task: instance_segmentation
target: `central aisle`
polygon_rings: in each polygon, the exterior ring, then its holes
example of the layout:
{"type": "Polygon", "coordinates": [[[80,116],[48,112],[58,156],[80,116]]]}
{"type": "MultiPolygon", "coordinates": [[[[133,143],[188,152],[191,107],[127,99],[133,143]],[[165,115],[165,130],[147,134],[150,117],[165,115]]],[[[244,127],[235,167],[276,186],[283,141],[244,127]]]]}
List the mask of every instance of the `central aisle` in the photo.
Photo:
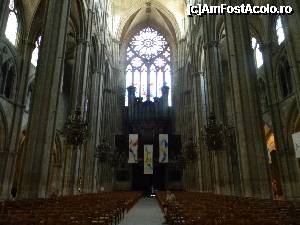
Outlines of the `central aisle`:
{"type": "Polygon", "coordinates": [[[164,216],[155,198],[141,198],[135,205],[125,216],[124,219],[119,225],[159,225],[163,223],[164,221],[164,216]]]}

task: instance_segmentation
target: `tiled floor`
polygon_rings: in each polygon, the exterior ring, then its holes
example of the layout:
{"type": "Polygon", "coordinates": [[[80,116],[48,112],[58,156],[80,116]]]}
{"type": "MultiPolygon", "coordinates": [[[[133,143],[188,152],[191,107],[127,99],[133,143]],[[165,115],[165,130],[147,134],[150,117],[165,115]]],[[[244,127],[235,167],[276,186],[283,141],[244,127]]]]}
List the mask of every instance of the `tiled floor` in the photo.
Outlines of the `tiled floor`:
{"type": "Polygon", "coordinates": [[[141,198],[137,203],[125,216],[124,219],[119,225],[161,225],[164,221],[164,216],[155,198],[141,198]]]}

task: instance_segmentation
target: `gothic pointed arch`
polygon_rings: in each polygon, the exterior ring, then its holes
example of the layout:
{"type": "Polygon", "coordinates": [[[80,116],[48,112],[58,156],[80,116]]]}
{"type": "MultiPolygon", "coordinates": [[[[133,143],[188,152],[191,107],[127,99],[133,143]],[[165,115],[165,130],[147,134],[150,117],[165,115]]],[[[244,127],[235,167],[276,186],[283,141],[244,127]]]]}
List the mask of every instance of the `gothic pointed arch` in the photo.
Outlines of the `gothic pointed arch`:
{"type": "Polygon", "coordinates": [[[45,2],[43,1],[36,1],[34,6],[33,9],[33,14],[29,21],[27,23],[29,24],[27,30],[28,32],[22,36],[24,36],[24,39],[28,39],[28,42],[31,43],[35,43],[35,42],[40,35],[42,35],[43,19],[43,18],[45,11],[45,2]]]}
{"type": "Polygon", "coordinates": [[[279,90],[278,90],[282,98],[285,98],[292,94],[293,90],[293,81],[292,72],[289,61],[286,54],[282,54],[278,61],[276,70],[278,82],[279,90]]]}
{"type": "MultiPolygon", "coordinates": [[[[122,40],[126,39],[126,33],[131,32],[132,29],[140,24],[144,23],[148,23],[155,24],[159,27],[163,27],[168,30],[174,41],[179,38],[183,36],[184,32],[182,27],[180,27],[179,22],[175,15],[171,10],[171,4],[169,5],[164,2],[158,0],[154,0],[145,4],[142,0],[139,4],[130,4],[126,7],[127,13],[121,17],[121,19],[117,28],[116,38],[122,40]],[[144,19],[141,18],[144,17],[144,19]]],[[[184,4],[184,1],[179,1],[179,6],[181,3],[181,8],[184,4]]],[[[180,14],[180,11],[176,12],[180,14]]]]}
{"type": "Polygon", "coordinates": [[[1,95],[8,99],[14,100],[16,88],[18,83],[18,78],[17,73],[18,75],[17,57],[16,54],[15,49],[12,48],[11,45],[4,43],[0,43],[0,95],[1,95]]]}

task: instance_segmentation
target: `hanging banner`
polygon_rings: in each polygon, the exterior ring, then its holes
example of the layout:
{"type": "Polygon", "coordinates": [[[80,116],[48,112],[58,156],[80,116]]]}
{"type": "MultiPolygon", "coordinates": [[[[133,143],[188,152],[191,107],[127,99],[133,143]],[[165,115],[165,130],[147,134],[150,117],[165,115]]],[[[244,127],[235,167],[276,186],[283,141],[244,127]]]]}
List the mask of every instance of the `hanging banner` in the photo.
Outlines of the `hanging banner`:
{"type": "Polygon", "coordinates": [[[292,137],[294,145],[295,152],[296,158],[300,158],[300,132],[292,134],[292,137]]]}
{"type": "Polygon", "coordinates": [[[144,174],[153,174],[153,145],[144,145],[144,174]]]}
{"type": "Polygon", "coordinates": [[[159,134],[159,163],[168,163],[168,134],[159,134]]]}
{"type": "Polygon", "coordinates": [[[138,134],[129,134],[129,152],[128,163],[134,164],[132,163],[138,163],[138,134]]]}

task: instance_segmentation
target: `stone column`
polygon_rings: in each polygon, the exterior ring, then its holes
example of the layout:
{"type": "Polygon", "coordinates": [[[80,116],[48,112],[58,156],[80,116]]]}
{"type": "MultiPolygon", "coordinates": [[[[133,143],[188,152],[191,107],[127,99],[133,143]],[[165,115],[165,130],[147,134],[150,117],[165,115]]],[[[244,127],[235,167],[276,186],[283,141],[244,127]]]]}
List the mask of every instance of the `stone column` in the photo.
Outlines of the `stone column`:
{"type": "Polygon", "coordinates": [[[91,37],[93,22],[94,13],[93,9],[94,5],[94,0],[89,1],[88,17],[86,26],[87,28],[85,34],[86,35],[84,38],[82,50],[82,56],[79,74],[75,74],[80,78],[78,78],[79,80],[77,92],[77,106],[81,107],[82,110],[84,108],[85,100],[85,92],[88,74],[89,68],[89,61],[90,49],[91,37]]]}
{"type": "MultiPolygon", "coordinates": [[[[267,155],[263,132],[262,120],[261,118],[256,83],[256,72],[252,48],[250,38],[248,21],[246,16],[232,15],[227,15],[224,17],[225,21],[230,69],[230,76],[232,84],[233,103],[235,118],[235,126],[237,137],[237,145],[240,171],[242,192],[242,196],[250,196],[264,198],[269,198],[272,196],[271,189],[271,183],[267,161],[267,155]]],[[[237,5],[236,1],[229,0],[225,2],[229,5],[237,5]]]]}
{"type": "Polygon", "coordinates": [[[282,122],[279,102],[278,97],[278,91],[276,87],[276,75],[273,69],[274,62],[272,60],[273,51],[274,43],[262,43],[261,49],[263,54],[264,64],[264,69],[266,77],[267,90],[269,98],[270,106],[270,110],[272,122],[272,126],[275,138],[275,141],[278,153],[278,158],[280,165],[279,172],[280,172],[282,187],[283,185],[283,193],[286,198],[299,198],[300,194],[300,187],[299,178],[300,176],[299,171],[297,168],[297,162],[294,156],[289,153],[287,148],[287,144],[285,141],[285,135],[283,131],[283,126],[282,122]],[[293,172],[290,171],[293,170],[293,172]]]}
{"type": "Polygon", "coordinates": [[[102,141],[101,136],[102,130],[101,132],[101,128],[102,120],[101,122],[103,115],[102,116],[103,100],[103,85],[104,79],[103,72],[102,74],[100,70],[99,72],[99,83],[97,91],[98,91],[97,98],[97,122],[96,143],[99,144],[101,140],[102,141]]]}
{"type": "MultiPolygon", "coordinates": [[[[205,46],[205,51],[206,65],[208,85],[207,86],[207,91],[209,102],[208,101],[209,113],[214,112],[217,119],[217,123],[226,123],[225,114],[225,109],[223,95],[223,84],[221,80],[222,74],[220,66],[219,55],[219,43],[216,41],[208,41],[205,46]]],[[[213,168],[214,174],[215,172],[214,178],[215,192],[221,194],[231,194],[231,181],[230,162],[229,149],[224,147],[222,151],[210,152],[213,168]]]]}
{"type": "Polygon", "coordinates": [[[205,60],[206,64],[207,82],[207,90],[209,105],[208,103],[209,108],[209,112],[215,111],[213,112],[217,114],[216,115],[218,120],[222,119],[221,111],[221,107],[220,102],[221,104],[222,98],[220,88],[220,72],[218,58],[218,42],[216,41],[209,41],[205,44],[204,48],[205,60]]]}
{"type": "Polygon", "coordinates": [[[22,181],[20,193],[20,198],[28,198],[45,197],[47,187],[50,156],[54,144],[56,116],[58,100],[62,79],[62,71],[64,59],[66,41],[66,37],[70,10],[70,0],[48,0],[45,7],[46,13],[44,23],[43,41],[41,46],[39,64],[37,68],[35,88],[33,95],[33,105],[31,115],[29,119],[28,138],[25,149],[26,151],[24,170],[22,176],[22,181]]]}
{"type": "MultiPolygon", "coordinates": [[[[101,138],[101,127],[102,109],[102,101],[103,83],[103,74],[99,70],[97,74],[98,78],[98,82],[97,89],[96,99],[95,99],[97,107],[96,112],[96,118],[95,137],[95,141],[96,147],[102,141],[101,138]]],[[[94,171],[93,184],[93,188],[92,192],[96,192],[98,189],[98,171],[98,166],[99,160],[96,160],[94,166],[94,171]]]]}
{"type": "MultiPolygon", "coordinates": [[[[203,126],[201,107],[201,96],[202,98],[201,89],[200,72],[197,72],[193,74],[193,85],[192,89],[193,89],[194,108],[195,114],[194,112],[195,120],[195,141],[201,140],[201,129],[203,126]]],[[[201,166],[200,155],[200,151],[198,151],[197,169],[198,171],[199,177],[197,178],[199,183],[199,188],[201,191],[202,187],[203,181],[201,166]]],[[[204,149],[200,147],[200,150],[204,149]]]]}
{"type": "Polygon", "coordinates": [[[203,136],[202,130],[205,121],[203,121],[203,94],[201,90],[202,86],[203,86],[202,81],[204,81],[205,80],[200,78],[204,76],[204,72],[198,72],[194,74],[193,79],[194,98],[196,122],[196,140],[199,140],[199,151],[197,151],[198,157],[199,184],[199,187],[200,191],[206,191],[213,192],[212,178],[211,163],[208,150],[207,149],[204,142],[203,141],[202,134],[203,136]]]}
{"type": "Polygon", "coordinates": [[[90,88],[90,90],[86,90],[90,92],[91,92],[89,100],[89,116],[88,114],[89,121],[87,121],[89,125],[89,130],[90,134],[91,134],[87,143],[87,147],[82,150],[86,151],[84,153],[86,157],[84,163],[84,174],[82,174],[82,178],[84,179],[84,188],[83,192],[88,193],[92,192],[93,179],[94,175],[94,169],[96,165],[95,156],[95,151],[97,143],[96,140],[96,136],[97,132],[96,128],[97,124],[97,107],[98,109],[97,94],[98,90],[97,87],[99,87],[100,78],[99,73],[95,72],[90,76],[92,76],[92,80],[90,88]]]}
{"type": "Polygon", "coordinates": [[[73,190],[77,187],[76,182],[77,171],[76,168],[77,159],[80,155],[77,147],[70,146],[66,144],[64,146],[64,155],[63,172],[62,191],[61,189],[62,195],[72,195],[77,192],[73,190]]]}
{"type": "Polygon", "coordinates": [[[5,156],[5,169],[3,173],[4,174],[3,179],[4,183],[2,183],[2,190],[0,190],[1,196],[10,196],[10,189],[14,178],[16,154],[18,150],[18,144],[20,140],[20,136],[22,127],[22,121],[24,112],[27,89],[29,70],[31,63],[31,58],[32,52],[35,46],[35,44],[26,39],[20,40],[20,45],[19,49],[22,54],[21,57],[22,58],[19,73],[20,80],[19,83],[20,85],[15,97],[15,105],[12,117],[12,131],[9,143],[8,144],[8,153],[7,157],[5,156]]]}
{"type": "Polygon", "coordinates": [[[130,86],[127,88],[128,94],[128,115],[129,119],[133,119],[134,117],[134,107],[135,97],[136,87],[132,86],[130,86]]]}
{"type": "Polygon", "coordinates": [[[71,113],[75,111],[77,105],[78,91],[79,83],[81,74],[82,62],[84,45],[84,41],[82,38],[78,38],[80,39],[77,39],[76,53],[75,64],[74,74],[72,77],[71,95],[70,112],[68,113],[71,113]]]}
{"type": "MultiPolygon", "coordinates": [[[[66,143],[65,148],[65,160],[63,172],[63,178],[62,195],[69,195],[76,194],[78,191],[78,176],[78,165],[79,160],[80,152],[86,150],[83,148],[79,148],[72,146],[68,146],[66,143]]],[[[83,61],[84,53],[83,53],[86,42],[85,42],[84,38],[78,38],[77,41],[76,52],[75,65],[74,72],[72,77],[70,106],[69,109],[68,114],[73,114],[77,106],[79,91],[79,87],[82,81],[81,77],[83,77],[82,73],[83,61]]]]}
{"type": "MultiPolygon", "coordinates": [[[[209,113],[215,113],[217,120],[218,125],[221,123],[226,124],[225,108],[224,99],[223,76],[220,62],[219,47],[219,42],[215,38],[210,29],[215,21],[211,17],[205,16],[203,22],[203,29],[206,31],[204,35],[205,42],[204,49],[206,67],[207,83],[208,107],[209,113]]],[[[224,146],[221,151],[210,151],[208,154],[210,155],[212,175],[212,183],[214,187],[214,191],[219,194],[231,194],[232,178],[230,158],[229,149],[224,146]]]]}
{"type": "Polygon", "coordinates": [[[211,95],[209,105],[210,109],[213,108],[216,114],[217,120],[223,123],[226,123],[226,117],[224,98],[224,91],[223,84],[224,86],[223,76],[220,59],[219,50],[219,42],[214,40],[212,41],[208,41],[205,46],[206,65],[207,73],[208,84],[207,89],[209,93],[210,97],[211,95]]]}
{"type": "Polygon", "coordinates": [[[163,85],[162,89],[161,87],[162,95],[162,104],[163,116],[166,118],[168,115],[168,100],[169,92],[170,88],[167,86],[163,85]]]}

